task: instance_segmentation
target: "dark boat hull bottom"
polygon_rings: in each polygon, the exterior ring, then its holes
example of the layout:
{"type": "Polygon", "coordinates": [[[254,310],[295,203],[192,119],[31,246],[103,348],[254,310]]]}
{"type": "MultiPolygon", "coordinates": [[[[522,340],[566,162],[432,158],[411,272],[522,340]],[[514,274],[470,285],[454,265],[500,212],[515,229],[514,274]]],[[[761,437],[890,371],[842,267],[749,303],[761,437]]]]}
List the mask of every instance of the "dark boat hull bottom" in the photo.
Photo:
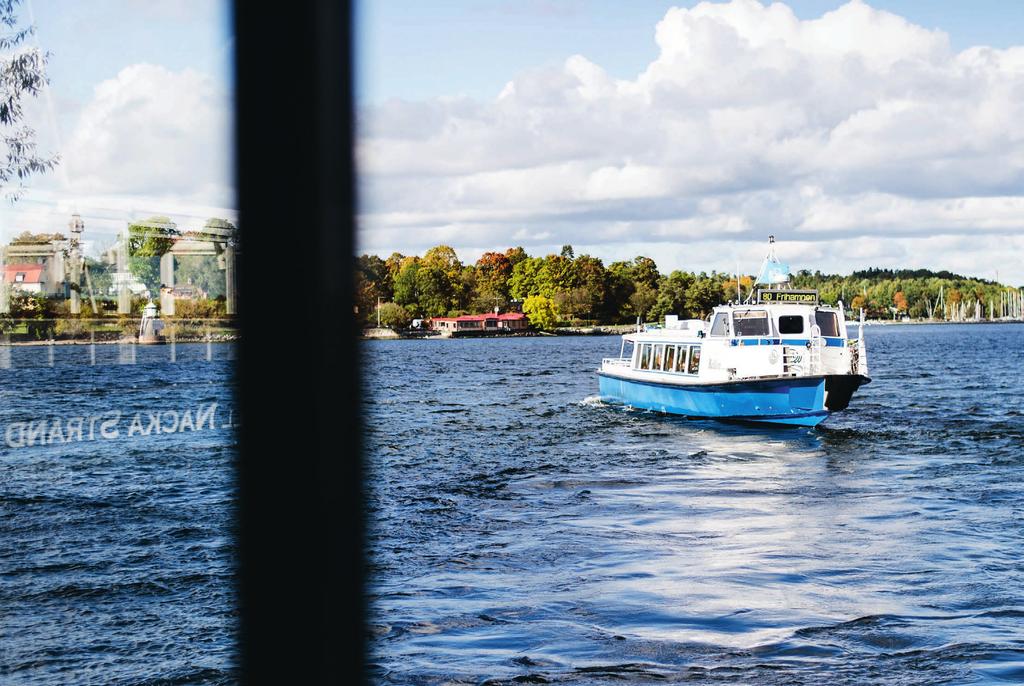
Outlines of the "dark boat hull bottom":
{"type": "Polygon", "coordinates": [[[801,377],[735,382],[712,385],[671,385],[623,378],[599,372],[600,393],[603,400],[638,408],[690,417],[801,426],[814,426],[826,419],[831,412],[845,409],[854,391],[869,380],[865,377],[853,375],[835,375],[816,377],[801,377]]]}

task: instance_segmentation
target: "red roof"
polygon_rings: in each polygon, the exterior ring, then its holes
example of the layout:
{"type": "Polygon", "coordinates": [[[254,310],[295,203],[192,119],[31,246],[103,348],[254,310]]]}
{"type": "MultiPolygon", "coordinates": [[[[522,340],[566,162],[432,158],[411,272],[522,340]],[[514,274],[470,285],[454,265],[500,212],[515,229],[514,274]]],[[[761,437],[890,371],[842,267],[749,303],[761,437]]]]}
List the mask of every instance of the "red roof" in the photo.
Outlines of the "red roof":
{"type": "Polygon", "coordinates": [[[9,283],[15,283],[17,274],[25,274],[20,283],[41,283],[45,265],[41,264],[12,264],[5,266],[4,282],[9,283]]]}
{"type": "Polygon", "coordinates": [[[465,315],[457,317],[434,317],[432,321],[483,321],[489,319],[496,319],[505,321],[512,320],[520,320],[525,318],[525,314],[521,313],[504,313],[496,315],[492,313],[487,314],[465,315]]]}

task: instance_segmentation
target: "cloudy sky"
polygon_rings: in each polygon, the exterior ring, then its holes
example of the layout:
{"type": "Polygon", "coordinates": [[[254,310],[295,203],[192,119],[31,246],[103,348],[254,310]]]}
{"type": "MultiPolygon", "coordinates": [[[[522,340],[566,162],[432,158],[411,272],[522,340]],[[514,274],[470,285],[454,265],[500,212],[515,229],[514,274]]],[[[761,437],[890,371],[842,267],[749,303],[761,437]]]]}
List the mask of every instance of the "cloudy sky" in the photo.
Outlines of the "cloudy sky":
{"type": "Polygon", "coordinates": [[[182,228],[199,228],[209,216],[236,218],[232,166],[232,41],[227,3],[206,0],[149,1],[143,0],[90,0],[72,3],[55,0],[22,0],[17,14],[26,24],[34,20],[38,32],[32,44],[51,53],[48,68],[50,87],[38,99],[26,101],[26,121],[36,129],[40,153],[59,153],[62,160],[54,172],[31,178],[24,196],[14,205],[0,199],[0,241],[23,231],[65,231],[70,213],[77,210],[85,218],[87,249],[94,254],[108,245],[125,222],[159,213],[174,217],[182,228]]]}
{"type": "MultiPolygon", "coordinates": [[[[778,236],[780,256],[799,268],[845,271],[864,266],[935,267],[1024,284],[1024,46],[1024,3],[921,0],[830,1],[678,3],[565,0],[439,0],[433,3],[383,0],[358,5],[357,91],[361,204],[359,248],[380,254],[413,253],[446,241],[470,261],[485,251],[519,245],[541,255],[567,243],[610,261],[646,253],[664,269],[757,269],[768,233],[778,236]]],[[[33,179],[22,201],[0,206],[0,239],[23,230],[59,230],[76,209],[99,244],[131,218],[168,213],[185,226],[200,225],[208,216],[233,216],[231,129],[231,29],[227,3],[212,0],[92,0],[81,2],[23,0],[21,14],[38,25],[37,44],[51,52],[49,90],[28,109],[42,149],[62,154],[57,172],[33,179]]]]}
{"type": "Polygon", "coordinates": [[[766,5],[753,0],[695,4],[528,1],[431,4],[431,13],[413,3],[374,3],[363,7],[360,83],[361,248],[375,253],[416,252],[441,241],[454,245],[465,259],[516,243],[541,254],[568,243],[610,261],[646,253],[667,269],[757,269],[768,233],[777,235],[780,255],[796,266],[838,272],[871,265],[941,268],[1024,283],[1024,47],[1013,46],[1024,27],[1024,4],[1007,3],[905,2],[797,2],[766,5]]]}

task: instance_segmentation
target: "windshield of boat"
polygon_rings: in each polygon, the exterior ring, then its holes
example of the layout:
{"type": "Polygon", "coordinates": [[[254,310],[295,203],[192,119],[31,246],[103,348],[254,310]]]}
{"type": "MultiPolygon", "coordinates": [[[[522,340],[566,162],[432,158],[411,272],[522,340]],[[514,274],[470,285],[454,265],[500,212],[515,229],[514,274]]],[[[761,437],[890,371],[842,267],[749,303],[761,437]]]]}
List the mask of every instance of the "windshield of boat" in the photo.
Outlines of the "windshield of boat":
{"type": "Polygon", "coordinates": [[[780,334],[801,334],[804,330],[804,317],[799,315],[781,315],[778,320],[778,329],[780,334]]]}
{"type": "Polygon", "coordinates": [[[717,312],[714,317],[710,332],[710,335],[715,336],[728,336],[729,334],[728,314],[725,312],[717,312]]]}
{"type": "Polygon", "coordinates": [[[815,312],[815,322],[819,328],[822,336],[829,337],[836,337],[840,336],[837,316],[835,312],[819,310],[815,312]]]}
{"type": "Polygon", "coordinates": [[[767,336],[769,333],[768,319],[766,310],[736,310],[733,314],[735,332],[737,336],[767,336]]]}

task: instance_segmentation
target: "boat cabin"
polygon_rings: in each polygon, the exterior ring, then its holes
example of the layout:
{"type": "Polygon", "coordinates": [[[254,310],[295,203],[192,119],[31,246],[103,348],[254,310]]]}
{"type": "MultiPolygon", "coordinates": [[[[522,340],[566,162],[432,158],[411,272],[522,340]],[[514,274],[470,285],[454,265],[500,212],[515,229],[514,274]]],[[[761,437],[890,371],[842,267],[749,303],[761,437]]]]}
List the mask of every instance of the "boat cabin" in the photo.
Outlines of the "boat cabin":
{"type": "Polygon", "coordinates": [[[788,376],[847,374],[857,370],[857,342],[849,342],[843,308],[818,304],[816,292],[812,296],[799,299],[777,299],[777,295],[744,304],[732,303],[716,307],[706,321],[668,318],[663,326],[653,327],[623,336],[623,352],[617,362],[614,358],[604,361],[619,372],[629,370],[631,376],[658,382],[682,383],[693,382],[703,383],[788,376]],[[625,344],[632,344],[632,351],[627,356],[625,344]]]}
{"type": "Polygon", "coordinates": [[[842,302],[836,307],[821,305],[817,291],[789,289],[789,266],[778,261],[774,252],[774,236],[769,236],[769,250],[755,283],[767,285],[741,302],[732,302],[714,308],[706,320],[683,320],[667,315],[663,326],[640,327],[623,337],[619,358],[605,358],[597,371],[601,398],[632,407],[692,417],[762,422],[785,425],[816,426],[831,413],[846,409],[853,393],[869,380],[863,333],[863,310],[859,338],[849,339],[842,302]]]}

